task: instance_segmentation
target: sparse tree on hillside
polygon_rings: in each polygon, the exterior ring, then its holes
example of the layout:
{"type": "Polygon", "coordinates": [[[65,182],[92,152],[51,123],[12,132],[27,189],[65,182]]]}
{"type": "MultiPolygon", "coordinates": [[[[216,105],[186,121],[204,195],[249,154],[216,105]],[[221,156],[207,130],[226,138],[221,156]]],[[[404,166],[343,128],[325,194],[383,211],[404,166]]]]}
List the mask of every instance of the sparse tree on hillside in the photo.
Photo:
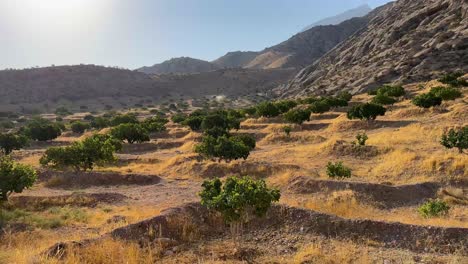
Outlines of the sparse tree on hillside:
{"type": "Polygon", "coordinates": [[[368,121],[375,120],[377,116],[381,116],[385,115],[386,110],[383,106],[371,103],[364,103],[366,104],[362,104],[354,106],[347,112],[347,115],[348,119],[359,119],[364,120],[364,119],[368,121]]]}
{"type": "Polygon", "coordinates": [[[27,146],[28,142],[28,138],[26,136],[19,134],[8,133],[4,134],[0,134],[0,148],[4,155],[9,155],[14,150],[18,150],[27,146]]]}
{"type": "Polygon", "coordinates": [[[439,79],[439,81],[445,84],[447,84],[451,86],[456,87],[468,86],[468,82],[460,77],[464,76],[462,72],[453,72],[455,73],[450,73],[446,74],[439,79]]]}
{"type": "Polygon", "coordinates": [[[292,109],[285,113],[284,116],[285,120],[290,123],[294,123],[300,125],[304,122],[310,120],[311,111],[310,110],[302,109],[292,109]]]}
{"type": "Polygon", "coordinates": [[[371,102],[375,104],[386,105],[392,105],[398,101],[392,97],[388,96],[384,94],[378,94],[373,98],[372,98],[371,102]]]}
{"type": "Polygon", "coordinates": [[[292,130],[291,126],[287,125],[288,126],[284,126],[283,129],[284,132],[289,139],[290,135],[290,134],[292,130]]]}
{"type": "Polygon", "coordinates": [[[110,126],[110,120],[104,117],[96,117],[92,120],[91,121],[91,127],[95,128],[96,129],[101,129],[106,128],[110,126]]]}
{"type": "Polygon", "coordinates": [[[437,97],[443,98],[441,99],[445,101],[450,100],[454,100],[461,97],[462,95],[461,91],[455,88],[449,87],[433,87],[432,89],[431,87],[430,93],[437,97]]]}
{"type": "Polygon", "coordinates": [[[331,108],[331,106],[325,101],[321,100],[319,101],[315,101],[310,104],[309,109],[312,113],[321,114],[326,112],[330,110],[331,108]]]}
{"type": "Polygon", "coordinates": [[[219,179],[209,180],[205,181],[202,185],[203,189],[199,194],[201,198],[201,204],[208,208],[219,212],[227,223],[229,223],[231,232],[234,242],[238,242],[238,240],[241,236],[243,231],[243,224],[248,222],[253,216],[260,217],[264,217],[273,203],[279,201],[281,195],[279,190],[268,188],[264,180],[254,180],[249,177],[238,178],[236,177],[229,177],[224,184],[219,179]]]}
{"type": "Polygon", "coordinates": [[[459,153],[463,153],[464,149],[468,149],[468,126],[464,126],[463,128],[457,129],[451,129],[447,132],[442,135],[441,140],[441,144],[447,148],[449,149],[456,148],[458,149],[459,153]]]}
{"type": "Polygon", "coordinates": [[[21,193],[24,189],[32,187],[37,178],[37,173],[32,167],[14,162],[9,156],[0,157],[0,202],[7,201],[10,194],[14,192],[15,193],[21,193]]]}
{"type": "Polygon", "coordinates": [[[137,119],[136,115],[132,114],[126,114],[122,115],[119,115],[115,116],[110,120],[110,124],[113,126],[117,126],[121,124],[135,124],[139,123],[138,119],[137,119]]]}
{"type": "Polygon", "coordinates": [[[275,117],[279,115],[280,113],[279,109],[278,108],[274,103],[270,102],[262,102],[256,106],[256,112],[258,116],[265,117],[275,117]]]}
{"type": "Polygon", "coordinates": [[[62,130],[61,125],[57,123],[53,123],[47,120],[39,118],[32,121],[19,132],[21,132],[33,140],[41,141],[45,141],[52,140],[56,138],[61,135],[62,130]]]}
{"type": "Polygon", "coordinates": [[[75,133],[79,134],[83,134],[85,131],[91,127],[88,123],[85,123],[80,121],[76,121],[71,124],[71,130],[75,133]]]}
{"type": "Polygon", "coordinates": [[[435,106],[441,105],[442,101],[442,98],[437,96],[432,93],[428,93],[424,94],[421,94],[413,98],[412,103],[417,106],[420,107],[425,108],[429,108],[435,106]]]}
{"type": "Polygon", "coordinates": [[[126,140],[129,144],[146,142],[150,140],[148,131],[139,124],[136,124],[126,123],[117,126],[111,129],[110,134],[115,138],[121,140],[126,140]]]}
{"type": "Polygon", "coordinates": [[[209,135],[204,136],[201,143],[195,146],[195,152],[201,155],[201,157],[208,159],[218,159],[218,162],[224,161],[229,162],[233,160],[242,159],[246,160],[249,155],[253,145],[251,140],[246,141],[246,138],[235,137],[221,136],[217,138],[209,135]]]}

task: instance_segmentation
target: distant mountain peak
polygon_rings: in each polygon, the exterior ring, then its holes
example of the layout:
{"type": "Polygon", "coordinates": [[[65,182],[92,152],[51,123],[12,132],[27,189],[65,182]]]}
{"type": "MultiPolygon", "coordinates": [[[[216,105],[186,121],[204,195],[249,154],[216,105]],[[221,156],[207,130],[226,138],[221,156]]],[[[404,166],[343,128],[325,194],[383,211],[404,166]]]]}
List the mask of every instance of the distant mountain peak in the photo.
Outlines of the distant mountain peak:
{"type": "Polygon", "coordinates": [[[306,31],[314,27],[324,25],[337,25],[341,23],[342,22],[355,17],[362,17],[368,14],[372,9],[368,4],[364,4],[354,8],[346,11],[340,14],[320,20],[308,26],[301,31],[302,32],[306,31]]]}
{"type": "Polygon", "coordinates": [[[221,68],[214,64],[207,61],[202,60],[189,57],[178,57],[176,58],[172,58],[161,63],[148,67],[143,67],[137,70],[147,74],[167,74],[171,73],[180,74],[188,74],[206,72],[213,71],[221,68]]]}

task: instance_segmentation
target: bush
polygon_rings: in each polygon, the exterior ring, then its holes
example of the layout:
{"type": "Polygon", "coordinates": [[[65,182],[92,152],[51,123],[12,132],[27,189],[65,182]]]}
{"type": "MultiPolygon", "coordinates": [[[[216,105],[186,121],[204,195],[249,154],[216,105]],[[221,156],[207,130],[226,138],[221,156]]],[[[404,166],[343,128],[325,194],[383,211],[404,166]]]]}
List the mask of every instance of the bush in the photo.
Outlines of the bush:
{"type": "Polygon", "coordinates": [[[24,189],[32,187],[37,178],[37,173],[32,167],[14,162],[9,156],[5,156],[0,158],[0,201],[7,201],[10,194],[14,192],[17,193],[21,193],[24,189]]]}
{"type": "Polygon", "coordinates": [[[162,132],[166,130],[165,123],[166,125],[169,121],[167,119],[157,116],[152,116],[154,117],[150,117],[144,120],[141,125],[149,132],[151,133],[162,132]]]}
{"type": "Polygon", "coordinates": [[[174,114],[171,118],[171,120],[175,123],[179,124],[185,121],[187,117],[185,114],[179,113],[178,114],[174,114]]]}
{"type": "Polygon", "coordinates": [[[456,148],[458,149],[460,153],[463,153],[463,150],[468,148],[468,126],[464,126],[464,127],[457,130],[452,128],[447,132],[442,135],[440,143],[445,147],[449,149],[456,148]]]}
{"type": "Polygon", "coordinates": [[[386,105],[393,105],[397,100],[392,97],[382,94],[378,94],[370,101],[375,104],[386,105]]]}
{"type": "Polygon", "coordinates": [[[324,97],[321,101],[325,102],[327,104],[331,107],[343,107],[348,105],[348,101],[347,101],[344,99],[336,97],[324,97]]]}
{"type": "Polygon", "coordinates": [[[28,143],[28,139],[26,136],[19,134],[8,133],[6,134],[0,134],[0,149],[2,150],[3,154],[8,155],[14,150],[18,150],[25,147],[28,143]]]}
{"type": "Polygon", "coordinates": [[[375,120],[377,116],[381,116],[385,115],[386,110],[383,106],[376,104],[370,103],[366,103],[364,104],[360,104],[352,107],[347,113],[348,120],[349,119],[361,119],[361,120],[365,119],[369,121],[371,120],[375,120]]]}
{"type": "Polygon", "coordinates": [[[430,200],[419,207],[418,210],[421,215],[426,218],[443,216],[444,215],[448,214],[450,208],[444,201],[438,200],[430,200]]]}
{"type": "Polygon", "coordinates": [[[344,100],[347,102],[348,102],[352,99],[353,95],[347,91],[342,91],[337,94],[337,98],[344,100]]]}
{"type": "Polygon", "coordinates": [[[76,171],[83,171],[92,170],[96,164],[113,161],[115,159],[114,152],[120,150],[122,146],[120,141],[108,135],[96,134],[81,141],[73,142],[71,146],[63,147],[54,147],[48,148],[40,160],[41,165],[45,166],[49,166],[56,169],[72,168],[76,171]]]}
{"type": "Polygon", "coordinates": [[[90,126],[96,129],[101,129],[106,128],[110,126],[110,120],[104,117],[96,117],[91,121],[90,126]]]}
{"type": "Polygon", "coordinates": [[[79,134],[83,134],[85,131],[91,127],[88,123],[80,122],[81,121],[76,121],[71,124],[71,128],[72,132],[79,134]]]}
{"type": "Polygon", "coordinates": [[[208,135],[204,136],[201,143],[195,146],[195,152],[201,155],[201,157],[211,159],[218,159],[218,162],[224,161],[229,162],[233,160],[242,159],[246,160],[248,157],[252,149],[252,145],[245,145],[250,143],[249,142],[245,142],[238,137],[219,136],[218,138],[208,135]]]}
{"type": "Polygon", "coordinates": [[[406,92],[405,91],[403,87],[401,86],[383,85],[384,86],[377,88],[379,89],[373,90],[368,92],[369,95],[385,95],[391,97],[399,97],[405,95],[406,92]]]}
{"type": "Polygon", "coordinates": [[[234,240],[242,233],[242,224],[248,221],[252,216],[263,217],[267,213],[273,202],[278,202],[281,196],[279,190],[275,189],[269,189],[264,180],[254,180],[249,177],[238,178],[236,177],[228,177],[224,184],[218,179],[204,181],[202,185],[202,190],[199,194],[203,206],[216,211],[220,213],[226,222],[230,224],[232,233],[234,240]]]}
{"type": "Polygon", "coordinates": [[[290,137],[290,134],[292,130],[291,126],[285,126],[284,125],[283,130],[287,137],[290,137]]]}
{"type": "Polygon", "coordinates": [[[435,106],[441,105],[442,101],[442,98],[434,95],[433,93],[425,93],[427,94],[422,94],[417,96],[413,98],[412,103],[417,106],[423,108],[429,108],[435,106]]]}
{"type": "Polygon", "coordinates": [[[468,82],[460,78],[461,76],[462,78],[463,74],[462,72],[453,72],[455,73],[450,73],[446,74],[439,79],[440,82],[451,86],[456,87],[468,86],[468,82]]]}
{"type": "Polygon", "coordinates": [[[278,108],[274,103],[270,102],[262,102],[256,106],[256,113],[258,116],[265,117],[275,117],[279,115],[280,114],[280,110],[278,108]]]}
{"type": "Polygon", "coordinates": [[[135,124],[139,123],[137,117],[133,114],[126,114],[122,115],[119,115],[115,116],[110,120],[110,124],[113,126],[117,126],[121,124],[135,124]]]}
{"type": "Polygon", "coordinates": [[[330,110],[331,108],[331,107],[326,101],[320,100],[322,101],[316,101],[311,103],[309,107],[309,110],[313,113],[317,113],[319,114],[324,113],[330,110]]]}
{"type": "Polygon", "coordinates": [[[123,141],[126,140],[129,144],[146,142],[150,140],[148,131],[142,126],[139,124],[126,123],[117,126],[111,129],[110,134],[115,138],[123,141]]]}
{"type": "Polygon", "coordinates": [[[59,116],[65,116],[73,114],[71,111],[70,111],[65,107],[60,107],[55,110],[55,114],[59,116]]]}
{"type": "Polygon", "coordinates": [[[292,100],[281,100],[283,101],[278,101],[274,103],[277,109],[278,109],[281,115],[281,113],[285,113],[287,112],[291,109],[297,106],[297,102],[296,102],[292,100]]]}
{"type": "Polygon", "coordinates": [[[228,134],[229,130],[234,129],[240,129],[240,120],[234,116],[223,110],[219,110],[212,113],[207,114],[203,119],[201,126],[201,130],[207,135],[211,135],[216,137],[228,134]]]}
{"type": "Polygon", "coordinates": [[[56,138],[61,135],[62,130],[61,125],[57,123],[53,123],[49,121],[44,119],[39,118],[32,121],[20,131],[33,140],[41,141],[45,141],[52,140],[56,138]]]}
{"type": "Polygon", "coordinates": [[[365,145],[367,140],[368,140],[368,137],[366,133],[358,133],[356,136],[357,141],[358,145],[363,146],[365,145]]]}
{"type": "Polygon", "coordinates": [[[441,99],[443,100],[454,100],[461,97],[463,95],[462,94],[458,89],[450,87],[433,87],[432,89],[431,87],[430,93],[437,97],[443,98],[441,99]]]}
{"type": "Polygon", "coordinates": [[[335,162],[337,163],[328,162],[327,166],[326,167],[327,171],[327,175],[332,178],[347,178],[351,177],[351,169],[345,166],[344,166],[342,162],[335,162]]]}
{"type": "Polygon", "coordinates": [[[192,131],[198,131],[201,129],[201,125],[203,121],[203,116],[189,116],[188,118],[184,120],[182,124],[188,126],[189,126],[192,131]]]}
{"type": "Polygon", "coordinates": [[[310,120],[310,116],[311,114],[310,110],[298,109],[292,109],[286,113],[285,112],[284,117],[287,122],[298,124],[301,125],[303,122],[308,121],[310,120]]]}
{"type": "Polygon", "coordinates": [[[236,141],[242,142],[245,145],[251,149],[249,150],[251,150],[255,149],[256,145],[256,141],[254,137],[250,135],[246,134],[241,134],[239,135],[233,136],[232,135],[231,140],[236,141]]]}

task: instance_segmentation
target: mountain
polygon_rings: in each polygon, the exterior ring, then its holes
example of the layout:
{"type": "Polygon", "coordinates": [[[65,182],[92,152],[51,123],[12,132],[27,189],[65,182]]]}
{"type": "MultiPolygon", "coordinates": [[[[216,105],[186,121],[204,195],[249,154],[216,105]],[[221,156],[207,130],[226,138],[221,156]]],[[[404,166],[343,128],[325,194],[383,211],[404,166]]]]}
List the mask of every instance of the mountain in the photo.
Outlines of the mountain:
{"type": "Polygon", "coordinates": [[[188,57],[181,57],[179,58],[173,58],[162,63],[153,65],[154,66],[140,68],[138,71],[148,74],[167,74],[171,73],[178,74],[187,74],[205,72],[216,70],[222,68],[207,61],[192,58],[188,57]]]}
{"type": "Polygon", "coordinates": [[[264,50],[244,67],[248,68],[264,69],[275,68],[287,68],[289,67],[302,68],[312,63],[318,59],[341,42],[363,27],[368,23],[368,17],[362,18],[352,18],[337,25],[317,26],[301,33],[295,35],[289,39],[277,45],[264,50]]]}
{"type": "Polygon", "coordinates": [[[301,31],[302,32],[306,31],[314,27],[322,25],[336,25],[341,23],[342,22],[355,17],[362,17],[368,14],[372,9],[366,4],[365,4],[352,9],[351,9],[335,16],[329,17],[318,21],[308,26],[301,31]]]}
{"type": "Polygon", "coordinates": [[[468,6],[467,0],[401,0],[386,5],[373,11],[367,16],[370,20],[367,26],[360,30],[351,37],[336,47],[315,63],[301,70],[286,89],[277,91],[285,97],[311,93],[334,93],[341,90],[348,90],[355,93],[367,90],[386,83],[422,81],[437,77],[443,72],[459,70],[468,72],[468,6]]]}
{"type": "Polygon", "coordinates": [[[279,86],[284,85],[298,72],[293,69],[259,70],[249,69],[225,69],[195,74],[172,74],[150,75],[136,71],[91,65],[76,65],[74,66],[63,66],[17,70],[6,70],[0,71],[0,111],[18,111],[26,109],[50,110],[57,106],[65,105],[73,107],[86,106],[90,109],[101,109],[108,105],[118,107],[134,103],[159,101],[163,99],[178,98],[182,95],[186,97],[198,98],[210,95],[224,95],[234,98],[241,96],[270,91],[279,86]]]}
{"type": "Polygon", "coordinates": [[[259,52],[247,51],[237,51],[233,52],[229,52],[225,55],[212,62],[214,64],[222,68],[231,68],[244,67],[257,56],[259,55],[259,52]]]}

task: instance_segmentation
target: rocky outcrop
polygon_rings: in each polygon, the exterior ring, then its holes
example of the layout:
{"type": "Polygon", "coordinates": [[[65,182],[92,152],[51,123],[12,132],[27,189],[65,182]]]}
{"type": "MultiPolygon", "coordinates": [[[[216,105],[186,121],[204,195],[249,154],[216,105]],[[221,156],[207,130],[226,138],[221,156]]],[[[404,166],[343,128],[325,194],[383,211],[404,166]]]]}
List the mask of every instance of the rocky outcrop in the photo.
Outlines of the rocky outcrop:
{"type": "Polygon", "coordinates": [[[318,61],[302,70],[292,81],[286,89],[279,91],[283,97],[310,94],[334,93],[341,90],[346,90],[356,93],[390,82],[410,82],[421,81],[438,77],[443,72],[459,70],[468,71],[468,2],[464,0],[400,0],[377,9],[369,14],[370,21],[367,26],[336,47],[318,61]]]}
{"type": "Polygon", "coordinates": [[[178,74],[186,74],[206,72],[212,71],[222,68],[214,64],[207,61],[200,60],[187,57],[181,57],[179,58],[174,58],[163,62],[163,63],[152,65],[154,66],[140,68],[138,71],[148,74],[167,74],[171,73],[178,74]]]}

